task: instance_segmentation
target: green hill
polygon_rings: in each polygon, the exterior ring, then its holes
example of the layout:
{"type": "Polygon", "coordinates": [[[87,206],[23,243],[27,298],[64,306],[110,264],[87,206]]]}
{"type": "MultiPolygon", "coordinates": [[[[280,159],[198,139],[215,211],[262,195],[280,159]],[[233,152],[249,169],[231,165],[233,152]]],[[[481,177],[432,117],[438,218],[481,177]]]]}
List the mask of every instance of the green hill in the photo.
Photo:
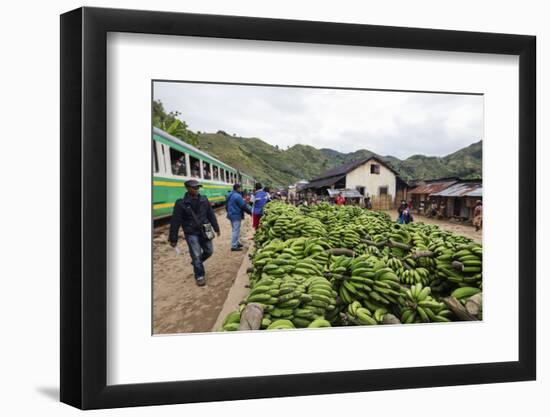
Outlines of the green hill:
{"type": "Polygon", "coordinates": [[[198,137],[198,147],[236,168],[253,176],[261,182],[274,186],[286,186],[301,179],[310,179],[333,167],[345,163],[360,160],[375,155],[388,162],[406,181],[456,176],[463,178],[481,178],[482,146],[481,141],[443,157],[437,157],[421,155],[414,155],[404,160],[391,156],[380,156],[371,151],[363,149],[350,153],[343,153],[327,148],[320,149],[307,145],[298,144],[284,150],[265,142],[258,138],[246,138],[229,135],[222,131],[215,133],[201,133],[198,137]]]}

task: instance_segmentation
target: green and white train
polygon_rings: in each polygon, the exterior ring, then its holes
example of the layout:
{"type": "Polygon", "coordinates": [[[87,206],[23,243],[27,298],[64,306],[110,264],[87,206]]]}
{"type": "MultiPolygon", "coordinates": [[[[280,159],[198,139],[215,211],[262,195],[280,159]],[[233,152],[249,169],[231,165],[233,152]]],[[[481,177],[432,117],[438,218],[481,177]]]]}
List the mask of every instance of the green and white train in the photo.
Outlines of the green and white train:
{"type": "Polygon", "coordinates": [[[157,128],[153,128],[152,147],[153,169],[153,217],[157,219],[170,216],[176,200],[184,195],[185,191],[184,182],[190,179],[197,179],[202,185],[201,194],[205,195],[213,205],[223,204],[227,194],[235,183],[240,183],[243,190],[252,190],[255,182],[253,178],[224,163],[210,155],[157,128]]]}

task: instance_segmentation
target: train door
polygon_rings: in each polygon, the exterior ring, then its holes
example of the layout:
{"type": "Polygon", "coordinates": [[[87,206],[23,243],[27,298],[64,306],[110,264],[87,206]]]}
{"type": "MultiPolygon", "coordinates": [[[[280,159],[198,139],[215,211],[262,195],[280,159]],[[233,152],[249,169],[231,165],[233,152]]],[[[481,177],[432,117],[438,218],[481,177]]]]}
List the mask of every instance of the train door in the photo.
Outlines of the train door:
{"type": "Polygon", "coordinates": [[[157,142],[153,140],[152,143],[152,160],[153,170],[153,174],[158,174],[159,172],[159,164],[157,148],[157,142]]]}
{"type": "Polygon", "coordinates": [[[169,149],[170,149],[167,145],[157,142],[156,144],[157,154],[159,165],[159,172],[163,175],[167,175],[171,173],[168,167],[170,167],[170,160],[169,149]]]}

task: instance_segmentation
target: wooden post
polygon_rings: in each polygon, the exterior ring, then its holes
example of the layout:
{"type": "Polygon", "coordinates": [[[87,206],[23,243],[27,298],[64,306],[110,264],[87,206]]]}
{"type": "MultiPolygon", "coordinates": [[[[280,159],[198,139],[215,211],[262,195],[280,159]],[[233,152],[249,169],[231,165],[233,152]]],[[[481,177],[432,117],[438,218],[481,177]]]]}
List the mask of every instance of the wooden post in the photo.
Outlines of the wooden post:
{"type": "Polygon", "coordinates": [[[391,248],[397,248],[402,249],[408,252],[411,248],[411,246],[400,242],[396,242],[391,240],[385,241],[377,242],[367,239],[362,239],[361,242],[371,246],[381,247],[383,246],[387,246],[391,248]]]}
{"type": "Polygon", "coordinates": [[[238,331],[245,330],[260,330],[261,324],[263,317],[263,306],[258,303],[249,303],[242,312],[238,331]]]}
{"type": "Polygon", "coordinates": [[[453,261],[451,265],[452,265],[453,268],[460,272],[463,272],[464,268],[464,266],[461,262],[457,261],[453,261]]]}
{"type": "Polygon", "coordinates": [[[433,252],[428,250],[424,251],[417,251],[412,253],[411,255],[414,259],[422,257],[427,257],[432,258],[436,256],[437,255],[433,252]]]}
{"type": "Polygon", "coordinates": [[[478,293],[468,298],[465,303],[465,307],[466,311],[472,315],[477,317],[479,313],[480,314],[482,310],[482,293],[478,293]]]}
{"type": "Polygon", "coordinates": [[[350,249],[344,248],[330,248],[332,249],[328,249],[325,251],[327,254],[336,256],[343,255],[354,257],[356,255],[354,251],[350,249]]]}
{"type": "Polygon", "coordinates": [[[401,321],[395,316],[392,314],[388,313],[384,315],[382,321],[383,324],[401,324],[401,321]]]}
{"type": "Polygon", "coordinates": [[[478,321],[477,317],[469,313],[461,303],[455,297],[449,296],[450,297],[445,297],[441,299],[450,310],[460,319],[466,321],[478,321]]]}

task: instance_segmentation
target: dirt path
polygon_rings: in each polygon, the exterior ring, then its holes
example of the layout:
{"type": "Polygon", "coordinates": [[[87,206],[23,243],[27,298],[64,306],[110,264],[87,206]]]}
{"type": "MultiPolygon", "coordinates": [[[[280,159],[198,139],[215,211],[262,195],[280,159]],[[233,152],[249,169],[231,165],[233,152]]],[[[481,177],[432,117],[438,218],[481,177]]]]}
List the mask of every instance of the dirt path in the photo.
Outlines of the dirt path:
{"type": "Polygon", "coordinates": [[[181,250],[181,254],[177,255],[174,249],[167,243],[168,225],[156,228],[153,243],[153,334],[183,333],[194,332],[207,332],[211,331],[239,269],[246,252],[246,247],[251,245],[252,230],[250,217],[246,216],[241,228],[241,242],[246,246],[242,252],[230,252],[231,226],[225,215],[225,210],[220,210],[217,215],[221,230],[221,238],[214,238],[214,255],[205,262],[206,278],[206,286],[200,288],[195,284],[191,262],[186,242],[181,235],[177,245],[181,250]]]}
{"type": "MultiPolygon", "coordinates": [[[[465,236],[474,240],[475,242],[482,243],[482,230],[476,232],[474,227],[470,225],[453,222],[446,220],[439,220],[431,218],[426,217],[418,214],[413,214],[414,220],[416,222],[420,222],[428,224],[433,224],[438,225],[441,229],[445,230],[450,231],[459,235],[465,236]]],[[[397,210],[389,210],[385,211],[390,215],[392,219],[397,219],[397,210]]]]}

